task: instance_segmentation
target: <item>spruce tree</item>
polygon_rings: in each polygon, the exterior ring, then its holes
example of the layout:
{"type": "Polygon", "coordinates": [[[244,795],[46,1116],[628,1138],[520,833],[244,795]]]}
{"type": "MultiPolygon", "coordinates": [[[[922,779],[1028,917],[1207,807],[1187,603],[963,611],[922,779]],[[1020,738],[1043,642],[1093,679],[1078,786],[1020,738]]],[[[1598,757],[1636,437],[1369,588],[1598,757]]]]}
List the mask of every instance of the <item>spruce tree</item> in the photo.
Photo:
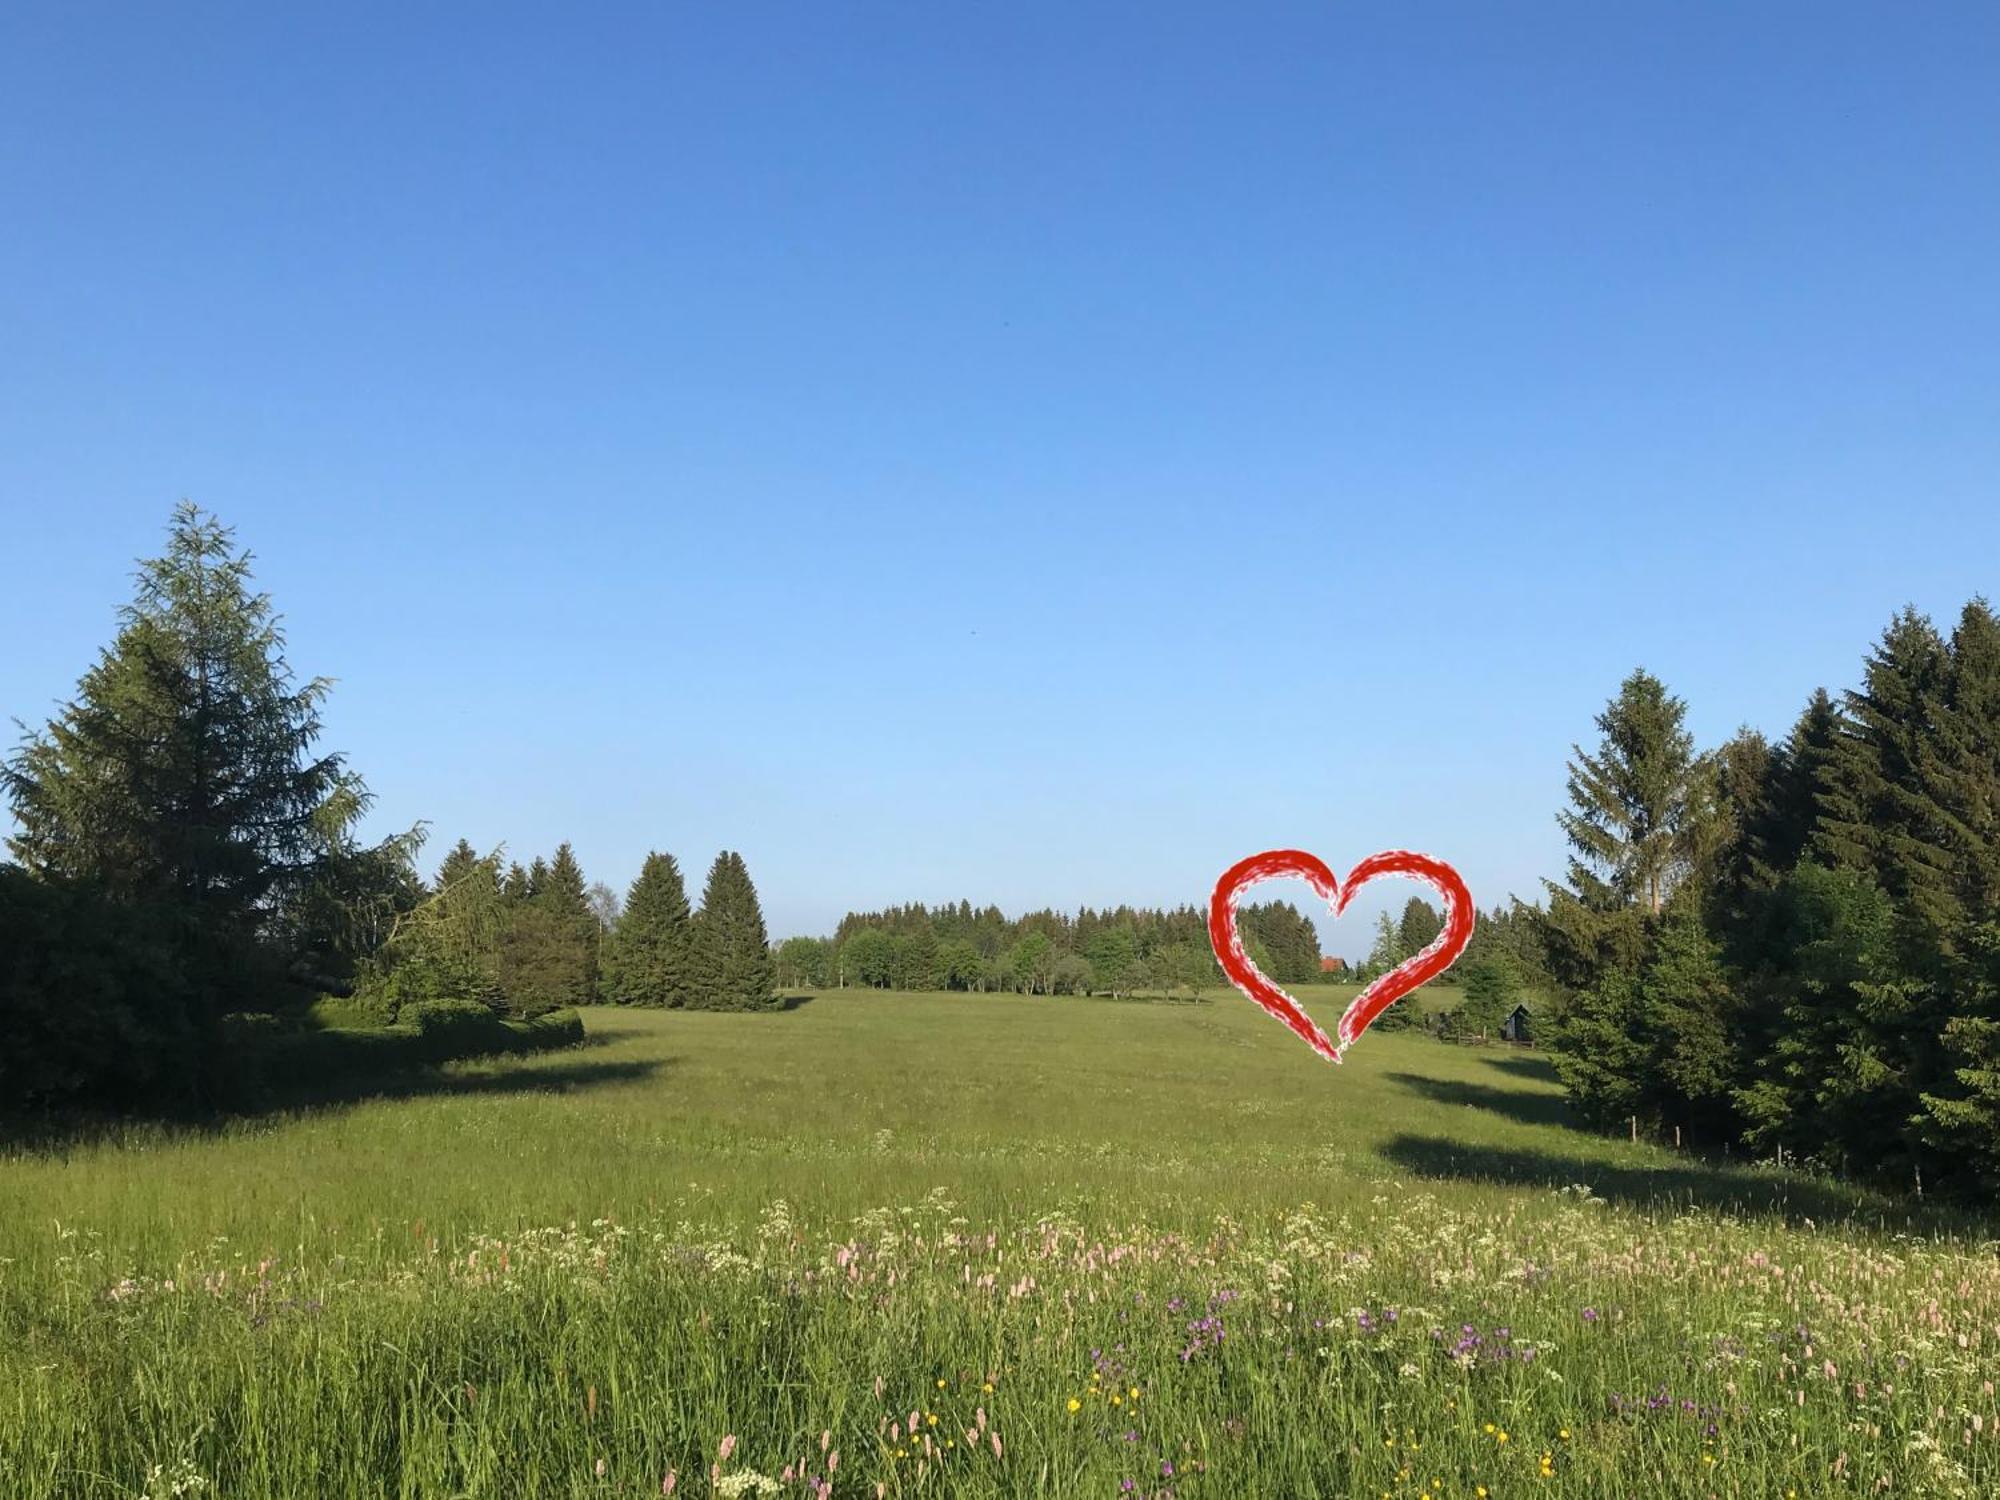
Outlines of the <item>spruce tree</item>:
{"type": "Polygon", "coordinates": [[[1638,1017],[1645,1048],[1644,1081],[1651,1111],[1668,1124],[1692,1126],[1699,1138],[1711,1143],[1734,1137],[1737,1127],[1731,1092],[1744,1068],[1738,1052],[1738,1005],[1719,948],[1703,925],[1696,902],[1677,901],[1652,932],[1637,986],[1638,1017]]]}
{"type": "Polygon", "coordinates": [[[1894,618],[1866,663],[1863,688],[1846,694],[1846,720],[1829,758],[1814,842],[1820,857],[1835,866],[1869,872],[1899,909],[1905,955],[1918,965],[1938,951],[1964,912],[1953,885],[1951,853],[1944,843],[1943,814],[1924,775],[1934,708],[1945,696],[1950,669],[1949,650],[1929,620],[1907,608],[1894,618]]]}
{"type": "Polygon", "coordinates": [[[722,851],[710,869],[701,907],[692,923],[690,1004],[709,1009],[768,1009],[775,1004],[776,973],[756,891],[741,857],[732,851],[722,851]]]}
{"type": "Polygon", "coordinates": [[[140,563],[137,596],[121,613],[121,628],[59,718],[24,743],[2,772],[19,828],[8,844],[23,866],[40,876],[88,882],[111,897],[177,906],[207,933],[249,937],[262,929],[286,895],[310,881],[326,861],[331,840],[354,826],[369,806],[370,795],[337,754],[313,755],[328,678],[295,684],[282,656],[283,638],[267,596],[251,593],[250,555],[234,550],[231,531],[186,502],[175,511],[165,556],[140,563]]]}
{"type": "Polygon", "coordinates": [[[562,844],[551,862],[537,857],[526,872],[525,883],[516,879],[517,865],[503,888],[508,919],[499,954],[499,976],[510,1010],[529,1017],[556,1008],[588,1003],[595,996],[599,928],[586,897],[586,884],[568,843],[562,844]]]}
{"type": "Polygon", "coordinates": [[[2000,919],[2000,624],[1983,599],[1967,603],[1949,644],[1949,668],[1944,694],[1931,705],[1927,735],[1920,746],[1916,771],[1935,825],[1935,839],[1949,858],[1949,885],[1960,923],[1974,926],[2000,919]]]}
{"type": "Polygon", "coordinates": [[[1442,915],[1423,898],[1413,896],[1406,902],[1398,926],[1399,945],[1407,955],[1420,952],[1439,936],[1443,929],[1442,915]]]}
{"type": "Polygon", "coordinates": [[[1767,773],[1766,788],[1755,817],[1746,830],[1750,867],[1755,884],[1773,889],[1812,846],[1831,760],[1844,726],[1838,709],[1824,688],[1816,691],[1781,746],[1772,755],[1767,773]]]}
{"type": "Polygon", "coordinates": [[[419,892],[411,862],[422,837],[420,828],[367,847],[354,836],[372,798],[339,755],[314,752],[328,679],[295,682],[283,656],[283,636],[267,596],[253,592],[249,553],[235,549],[231,531],[189,503],[174,512],[163,556],[140,563],[135,598],[120,613],[120,629],[58,717],[26,740],[0,771],[18,826],[8,846],[36,877],[88,886],[106,900],[161,909],[180,933],[180,961],[208,1021],[232,1009],[270,1010],[287,998],[276,987],[287,967],[301,980],[333,982],[384,936],[419,892]]]}
{"type": "Polygon", "coordinates": [[[1760,1067],[1736,1092],[1735,1105],[1748,1122],[1746,1136],[1755,1150],[1784,1150],[1838,1172],[1864,1172],[1910,1161],[1916,1106],[1897,1058],[1904,1019],[1911,1011],[1912,989],[1896,963],[1894,904],[1865,870],[1827,868],[1809,859],[1790,872],[1780,887],[1773,950],[1782,965],[1773,980],[1784,1015],[1760,1067]]]}
{"type": "Polygon", "coordinates": [[[441,862],[434,883],[434,893],[441,894],[447,892],[461,881],[485,870],[487,866],[467,840],[461,837],[441,862]]]}
{"type": "Polygon", "coordinates": [[[1539,921],[1554,977],[1566,990],[1591,991],[1607,970],[1634,971],[1640,955],[1645,917],[1656,915],[1694,860],[1710,809],[1703,795],[1704,766],[1694,754],[1683,701],[1670,695],[1658,678],[1635,669],[1595,722],[1603,738],[1594,754],[1574,745],[1567,783],[1571,806],[1557,815],[1572,850],[1566,884],[1547,882],[1551,903],[1539,921]]]}
{"type": "Polygon", "coordinates": [[[616,1004],[680,1009],[691,1001],[691,981],[689,972],[690,910],[681,873],[672,855],[654,851],[648,855],[627,894],[621,918],[607,945],[603,981],[605,997],[616,1004]]]}
{"type": "Polygon", "coordinates": [[[560,843],[534,898],[553,919],[562,966],[556,980],[564,1005],[588,1004],[596,995],[602,929],[590,904],[587,884],[569,841],[560,843]]]}

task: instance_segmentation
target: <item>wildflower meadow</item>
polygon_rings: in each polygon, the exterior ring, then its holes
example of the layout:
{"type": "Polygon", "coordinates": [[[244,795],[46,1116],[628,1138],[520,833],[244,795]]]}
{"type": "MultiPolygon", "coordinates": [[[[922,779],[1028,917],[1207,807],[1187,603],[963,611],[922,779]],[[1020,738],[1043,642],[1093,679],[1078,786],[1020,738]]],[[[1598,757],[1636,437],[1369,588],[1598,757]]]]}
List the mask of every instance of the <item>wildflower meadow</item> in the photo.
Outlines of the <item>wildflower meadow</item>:
{"type": "MultiPolygon", "coordinates": [[[[0,1163],[0,1491],[18,1497],[312,1496],[1347,1497],[1982,1495],[2000,1494],[2000,1269],[1991,1225],[1778,1170],[1579,1132],[1536,1053],[1376,1033],[1331,1067],[1233,995],[1175,1004],[846,991],[773,1015],[586,1011],[587,1045],[565,1053],[465,1064],[396,1093],[199,1132],[145,1131],[19,1146],[0,1163]]],[[[1348,993],[1327,988],[1308,1008],[1333,1015],[1348,993]]]]}

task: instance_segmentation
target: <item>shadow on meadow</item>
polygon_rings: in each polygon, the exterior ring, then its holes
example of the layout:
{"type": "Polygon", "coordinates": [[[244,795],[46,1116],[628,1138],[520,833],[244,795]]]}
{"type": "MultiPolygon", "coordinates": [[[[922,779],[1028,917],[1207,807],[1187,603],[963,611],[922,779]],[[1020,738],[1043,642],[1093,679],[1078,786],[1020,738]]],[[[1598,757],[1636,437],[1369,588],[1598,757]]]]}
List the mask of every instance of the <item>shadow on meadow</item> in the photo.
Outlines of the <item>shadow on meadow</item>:
{"type": "Polygon", "coordinates": [[[1511,1077],[1556,1086],[1560,1086],[1560,1078],[1552,1063],[1545,1055],[1518,1053],[1512,1055],[1486,1058],[1487,1065],[1511,1077]]]}
{"type": "Polygon", "coordinates": [[[1583,1184],[1598,1198],[1640,1209],[1704,1209],[1734,1216],[1773,1218],[1790,1223],[1853,1220],[1878,1227],[1899,1229],[1937,1217],[1930,1211],[1894,1202],[1864,1190],[1802,1176],[1765,1174],[1694,1160],[1656,1165],[1622,1164],[1604,1159],[1553,1151],[1471,1144],[1449,1138],[1403,1134],[1379,1148],[1384,1159],[1412,1175],[1502,1186],[1560,1188],[1583,1184]]]}
{"type": "Polygon", "coordinates": [[[90,1145],[127,1143],[139,1137],[217,1137],[235,1128],[284,1116],[306,1117],[348,1109],[369,1102],[444,1097],[499,1097],[572,1091],[649,1079],[665,1069],[670,1059],[599,1061],[526,1062],[520,1059],[482,1059],[445,1068],[430,1067],[354,1079],[328,1079],[313,1087],[297,1086],[274,1092],[257,1108],[192,1120],[153,1120],[80,1116],[46,1116],[0,1121],[0,1154],[57,1155],[90,1145]]]}
{"type": "Polygon", "coordinates": [[[616,1061],[566,1061],[556,1064],[524,1065],[517,1059],[478,1059],[444,1069],[431,1069],[358,1080],[274,1098],[260,1114],[279,1112],[308,1112],[373,1100],[401,1100],[445,1096],[499,1096],[538,1093],[568,1093],[579,1089],[648,1079],[666,1067],[667,1059],[644,1059],[616,1061]]]}
{"type": "Polygon", "coordinates": [[[1437,1078],[1402,1072],[1386,1074],[1389,1081],[1397,1083],[1438,1103],[1485,1109],[1524,1124],[1575,1128],[1576,1124],[1564,1098],[1558,1094],[1529,1092],[1459,1080],[1437,1078]]]}

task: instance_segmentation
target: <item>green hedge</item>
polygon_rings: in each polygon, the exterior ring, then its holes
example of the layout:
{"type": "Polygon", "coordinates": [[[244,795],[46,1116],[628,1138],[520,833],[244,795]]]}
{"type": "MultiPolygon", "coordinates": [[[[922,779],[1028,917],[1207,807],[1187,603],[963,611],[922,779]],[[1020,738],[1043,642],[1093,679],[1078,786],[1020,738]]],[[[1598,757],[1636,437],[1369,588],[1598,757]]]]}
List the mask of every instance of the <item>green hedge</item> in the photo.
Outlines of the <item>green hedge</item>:
{"type": "Polygon", "coordinates": [[[236,1102],[250,1105],[311,1095],[332,1085],[347,1088],[377,1079],[390,1079],[450,1061],[497,1055],[519,1055],[577,1045],[585,1038],[581,1017],[572,1009],[526,1021],[503,1020],[478,1001],[431,1001],[408,1007],[395,1025],[278,1032],[260,1024],[265,1018],[237,1017],[241,1062],[236,1102]]]}

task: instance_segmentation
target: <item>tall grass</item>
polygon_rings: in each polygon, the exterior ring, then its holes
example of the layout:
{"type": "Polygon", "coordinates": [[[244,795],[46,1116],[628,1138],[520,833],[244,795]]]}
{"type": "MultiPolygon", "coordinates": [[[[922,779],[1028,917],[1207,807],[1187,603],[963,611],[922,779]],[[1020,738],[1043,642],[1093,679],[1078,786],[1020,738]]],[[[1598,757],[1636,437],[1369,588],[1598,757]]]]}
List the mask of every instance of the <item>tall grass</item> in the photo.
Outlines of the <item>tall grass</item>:
{"type": "MultiPolygon", "coordinates": [[[[1373,1034],[1333,1069],[1234,996],[1199,1006],[843,992],[776,1016],[587,1012],[593,1045],[570,1054],[464,1066],[395,1096],[193,1134],[153,1131],[0,1161],[0,1491],[27,1496],[227,1495],[991,1495],[1308,1496],[1989,1494],[2000,1492],[1994,1385],[2000,1371],[2000,1276],[1986,1228],[1772,1171],[1738,1169],[1575,1131],[1534,1055],[1373,1034]]],[[[1311,990],[1308,1006],[1336,1013],[1346,993],[1311,990]]]]}

